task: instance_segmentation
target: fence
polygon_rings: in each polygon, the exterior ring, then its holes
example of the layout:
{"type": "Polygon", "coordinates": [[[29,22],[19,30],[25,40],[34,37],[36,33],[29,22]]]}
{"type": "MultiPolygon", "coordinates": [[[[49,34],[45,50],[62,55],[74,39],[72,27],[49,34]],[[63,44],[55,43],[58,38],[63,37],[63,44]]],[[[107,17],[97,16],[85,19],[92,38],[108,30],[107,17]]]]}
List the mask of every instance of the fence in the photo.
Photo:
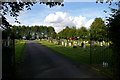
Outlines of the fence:
{"type": "Polygon", "coordinates": [[[15,60],[14,56],[15,57],[14,53],[15,49],[14,51],[14,39],[12,39],[12,38],[8,36],[8,38],[6,39],[2,39],[2,79],[6,79],[7,78],[8,79],[16,77],[14,76],[15,72],[15,63],[14,60],[15,62],[14,58],[15,60]]]}
{"type": "Polygon", "coordinates": [[[82,42],[87,46],[85,47],[89,47],[90,49],[90,53],[89,51],[90,55],[89,54],[90,59],[89,57],[90,61],[89,59],[91,65],[95,68],[101,72],[106,74],[112,78],[113,78],[114,72],[114,67],[113,69],[114,65],[115,61],[114,62],[114,57],[111,55],[113,54],[112,47],[110,46],[112,42],[108,41],[110,42],[101,41],[103,42],[96,41],[92,41],[88,40],[90,41],[75,40],[65,40],[67,39],[55,40],[55,39],[51,41],[48,41],[57,45],[67,46],[71,47],[76,46],[83,46],[81,47],[86,48],[81,44],[82,42]]]}

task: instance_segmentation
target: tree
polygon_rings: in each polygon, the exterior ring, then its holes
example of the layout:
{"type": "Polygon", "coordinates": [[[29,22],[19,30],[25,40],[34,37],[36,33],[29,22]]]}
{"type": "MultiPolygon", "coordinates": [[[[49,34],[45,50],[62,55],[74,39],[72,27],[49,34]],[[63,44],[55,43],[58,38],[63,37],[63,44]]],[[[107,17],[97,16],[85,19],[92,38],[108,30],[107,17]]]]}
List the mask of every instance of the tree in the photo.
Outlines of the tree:
{"type": "Polygon", "coordinates": [[[114,52],[112,56],[114,61],[113,65],[114,63],[114,70],[115,68],[114,72],[114,76],[115,80],[119,80],[120,78],[120,69],[119,71],[120,59],[119,61],[120,57],[120,36],[119,38],[120,34],[120,27],[119,29],[120,25],[120,11],[119,10],[111,9],[114,13],[115,14],[110,15],[112,16],[107,19],[109,22],[107,26],[109,27],[109,37],[113,44],[112,46],[113,52],[114,52]]]}
{"type": "MultiPolygon", "coordinates": [[[[114,80],[120,80],[120,69],[119,68],[120,62],[119,58],[120,60],[120,37],[118,37],[120,34],[120,27],[119,29],[120,23],[120,1],[117,3],[115,4],[119,6],[119,7],[118,11],[117,9],[110,8],[112,13],[111,15],[110,13],[110,17],[107,17],[108,22],[107,26],[109,30],[109,37],[113,44],[112,43],[112,48],[114,53],[112,55],[113,64],[114,68],[113,66],[114,72],[114,80]]],[[[108,3],[110,1],[110,2],[109,6],[110,5],[113,3],[111,1],[114,1],[112,0],[107,0],[108,3]]],[[[105,13],[107,12],[106,10],[105,13]]]]}
{"type": "MultiPolygon", "coordinates": [[[[17,1],[15,2],[2,2],[2,8],[3,12],[2,10],[2,15],[4,15],[10,14],[11,17],[15,17],[15,22],[20,23],[17,19],[17,18],[19,15],[20,11],[25,10],[23,9],[31,10],[31,6],[35,6],[33,5],[37,3],[37,1],[35,2],[36,1],[27,2],[23,2],[17,1]]],[[[65,5],[61,3],[63,2],[39,2],[41,5],[42,3],[50,6],[50,8],[57,5],[62,6],[63,6],[65,5]]],[[[1,24],[6,24],[4,22],[1,24]]],[[[1,4],[1,3],[0,2],[0,4],[1,4]]],[[[4,16],[2,16],[2,17],[3,17],[4,16]]]]}
{"type": "Polygon", "coordinates": [[[86,39],[86,38],[88,35],[88,31],[85,27],[81,27],[81,28],[76,30],[76,36],[81,38],[82,39],[86,39]]]}
{"type": "Polygon", "coordinates": [[[69,32],[69,36],[72,37],[76,37],[76,27],[73,26],[70,30],[69,32]]]}
{"type": "Polygon", "coordinates": [[[54,33],[53,31],[51,36],[53,39],[57,38],[57,34],[54,30],[54,33]]]}
{"type": "Polygon", "coordinates": [[[48,37],[53,37],[54,34],[55,36],[55,31],[53,27],[51,26],[49,26],[47,30],[47,33],[48,37]]]}
{"type": "Polygon", "coordinates": [[[106,39],[107,31],[107,29],[105,25],[103,20],[100,18],[96,18],[92,24],[90,28],[91,39],[96,41],[97,40],[101,41],[106,39]]]}

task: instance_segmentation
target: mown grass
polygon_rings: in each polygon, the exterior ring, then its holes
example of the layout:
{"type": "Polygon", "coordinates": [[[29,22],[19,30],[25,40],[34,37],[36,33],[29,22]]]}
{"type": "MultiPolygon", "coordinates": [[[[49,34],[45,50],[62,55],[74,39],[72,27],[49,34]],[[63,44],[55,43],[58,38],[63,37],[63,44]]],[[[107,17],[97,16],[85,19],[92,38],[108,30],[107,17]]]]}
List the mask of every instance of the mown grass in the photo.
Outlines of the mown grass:
{"type": "Polygon", "coordinates": [[[15,63],[19,63],[21,60],[24,49],[25,45],[25,41],[16,40],[18,41],[15,43],[15,63]]]}
{"type": "Polygon", "coordinates": [[[90,46],[89,44],[85,44],[88,46],[85,48],[79,47],[75,48],[67,46],[66,47],[64,46],[58,45],[51,43],[50,43],[47,41],[40,41],[38,42],[53,50],[67,57],[80,63],[87,64],[88,66],[93,66],[93,64],[95,64],[94,67],[98,68],[99,70],[100,71],[105,72],[110,75],[113,75],[111,68],[112,70],[112,63],[113,65],[112,60],[112,49],[110,48],[106,48],[105,50],[105,46],[101,47],[102,46],[97,46],[96,49],[93,45],[91,48],[92,58],[92,65],[90,63],[90,46]],[[102,68],[103,64],[103,61],[109,63],[109,66],[106,68],[102,68]]]}
{"type": "Polygon", "coordinates": [[[74,48],[72,47],[68,47],[70,46],[65,47],[60,45],[56,45],[52,43],[50,43],[46,41],[41,41],[38,43],[40,43],[53,50],[59,53],[72,59],[78,62],[81,62],[86,64],[90,64],[89,57],[90,48],[87,46],[86,49],[84,49],[81,47],[74,48]]]}

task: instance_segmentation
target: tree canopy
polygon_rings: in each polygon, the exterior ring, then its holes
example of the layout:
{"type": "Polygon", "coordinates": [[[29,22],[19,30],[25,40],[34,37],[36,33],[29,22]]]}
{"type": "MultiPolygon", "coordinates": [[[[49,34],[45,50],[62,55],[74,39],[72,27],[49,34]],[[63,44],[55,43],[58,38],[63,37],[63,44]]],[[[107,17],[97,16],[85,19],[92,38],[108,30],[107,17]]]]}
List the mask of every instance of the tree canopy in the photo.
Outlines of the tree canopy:
{"type": "MultiPolygon", "coordinates": [[[[53,27],[52,26],[48,27],[46,26],[30,26],[32,27],[28,26],[23,26],[25,25],[21,26],[16,26],[14,25],[11,29],[12,32],[14,33],[15,39],[37,39],[51,37],[55,39],[57,35],[53,27]]],[[[5,29],[3,32],[3,35],[6,35],[7,34],[5,29]]],[[[5,36],[2,37],[5,38],[5,36]]]]}
{"type": "Polygon", "coordinates": [[[92,24],[90,28],[91,39],[94,40],[99,40],[100,41],[108,39],[107,38],[107,28],[104,23],[104,21],[100,18],[96,18],[92,24]]]}

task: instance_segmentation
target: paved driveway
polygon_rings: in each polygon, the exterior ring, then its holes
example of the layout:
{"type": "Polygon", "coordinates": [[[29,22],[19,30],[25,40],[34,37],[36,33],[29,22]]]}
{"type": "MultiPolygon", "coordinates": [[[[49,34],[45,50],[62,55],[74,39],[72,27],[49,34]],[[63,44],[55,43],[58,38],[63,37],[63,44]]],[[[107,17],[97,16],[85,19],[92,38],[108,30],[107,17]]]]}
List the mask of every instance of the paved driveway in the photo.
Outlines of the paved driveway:
{"type": "Polygon", "coordinates": [[[34,41],[28,41],[27,40],[25,49],[24,54],[24,62],[21,63],[17,68],[17,77],[20,78],[98,78],[96,79],[101,78],[100,80],[104,80],[105,76],[101,75],[97,72],[84,65],[80,64],[65,57],[60,54],[57,53],[42,45],[34,41]]]}

